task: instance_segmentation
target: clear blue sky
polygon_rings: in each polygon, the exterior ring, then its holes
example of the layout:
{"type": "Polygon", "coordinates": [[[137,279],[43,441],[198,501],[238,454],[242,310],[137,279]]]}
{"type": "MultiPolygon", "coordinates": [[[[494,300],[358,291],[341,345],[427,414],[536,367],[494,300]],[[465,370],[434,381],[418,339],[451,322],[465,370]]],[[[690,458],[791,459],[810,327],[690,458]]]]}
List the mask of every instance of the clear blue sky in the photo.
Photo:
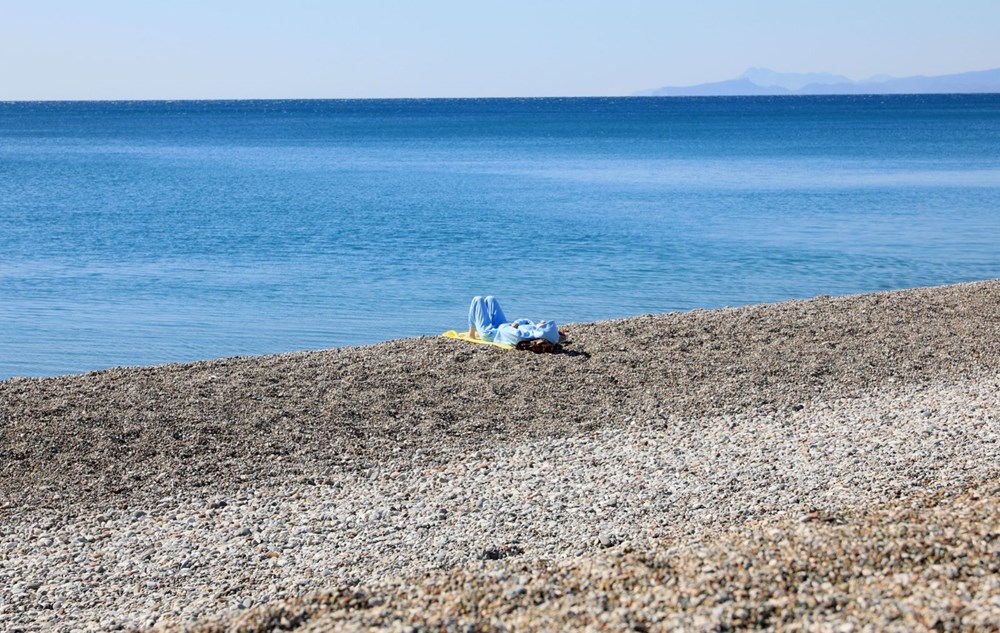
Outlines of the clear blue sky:
{"type": "Polygon", "coordinates": [[[327,0],[0,0],[0,99],[286,98],[619,95],[666,85],[685,85],[733,78],[752,65],[787,72],[825,71],[860,79],[876,74],[933,75],[1000,67],[1000,0],[672,0],[509,0],[489,2],[473,0],[327,0]]]}

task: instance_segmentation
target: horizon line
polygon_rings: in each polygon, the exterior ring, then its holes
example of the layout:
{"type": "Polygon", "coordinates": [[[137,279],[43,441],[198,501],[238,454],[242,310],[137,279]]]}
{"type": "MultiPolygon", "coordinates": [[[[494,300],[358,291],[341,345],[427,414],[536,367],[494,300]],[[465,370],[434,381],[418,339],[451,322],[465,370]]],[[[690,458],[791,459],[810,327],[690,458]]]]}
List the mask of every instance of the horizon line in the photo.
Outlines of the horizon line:
{"type": "Polygon", "coordinates": [[[740,99],[785,98],[868,97],[954,96],[976,95],[981,96],[1000,95],[1000,91],[995,92],[960,92],[866,93],[778,94],[736,95],[638,95],[634,94],[614,95],[530,96],[449,97],[445,96],[423,97],[233,97],[183,98],[131,98],[109,99],[100,98],[88,99],[0,99],[0,104],[43,103],[148,103],[233,102],[266,101],[276,102],[289,101],[444,101],[503,100],[555,100],[600,99],[740,99]]]}

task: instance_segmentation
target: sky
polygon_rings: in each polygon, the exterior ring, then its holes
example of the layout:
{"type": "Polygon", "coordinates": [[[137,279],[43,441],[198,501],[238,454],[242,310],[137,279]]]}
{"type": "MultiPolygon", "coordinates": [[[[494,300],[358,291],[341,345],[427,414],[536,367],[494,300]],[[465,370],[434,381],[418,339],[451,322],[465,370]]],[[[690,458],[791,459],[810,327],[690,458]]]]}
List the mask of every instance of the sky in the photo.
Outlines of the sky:
{"type": "Polygon", "coordinates": [[[504,0],[352,0],[0,0],[0,100],[286,98],[471,97],[626,95],[660,86],[681,86],[734,78],[753,65],[783,72],[832,72],[858,80],[874,75],[936,75],[1000,67],[1000,0],[504,0]]]}

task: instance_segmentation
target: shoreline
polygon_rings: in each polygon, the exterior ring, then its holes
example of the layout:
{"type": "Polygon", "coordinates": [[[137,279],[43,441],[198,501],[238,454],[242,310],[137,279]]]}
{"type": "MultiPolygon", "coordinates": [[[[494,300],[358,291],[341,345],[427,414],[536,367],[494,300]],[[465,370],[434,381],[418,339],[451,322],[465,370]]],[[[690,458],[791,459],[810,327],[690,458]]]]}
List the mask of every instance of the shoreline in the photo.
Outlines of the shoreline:
{"type": "MultiPolygon", "coordinates": [[[[346,350],[363,349],[408,341],[433,340],[441,336],[433,334],[424,334],[381,340],[373,342],[312,349],[296,349],[285,351],[227,355],[208,358],[192,358],[147,364],[119,365],[47,375],[12,375],[0,378],[0,384],[17,381],[41,381],[64,380],[110,372],[130,372],[174,368],[195,368],[208,363],[225,363],[233,361],[249,361],[346,350]]],[[[647,313],[631,316],[616,317],[585,322],[569,322],[560,328],[613,326],[643,319],[655,319],[680,315],[693,315],[711,313],[724,313],[771,306],[782,306],[820,301],[839,300],[849,301],[853,299],[948,288],[955,288],[1000,282],[1000,278],[967,281],[931,286],[922,286],[838,295],[821,294],[816,296],[786,299],[779,301],[722,306],[713,308],[698,307],[659,313],[647,313]]]]}
{"type": "Polygon", "coordinates": [[[301,479],[321,477],[324,470],[366,466],[402,451],[436,452],[438,446],[467,447],[482,435],[498,440],[584,432],[632,419],[789,409],[813,398],[849,396],[887,385],[927,382],[939,378],[1000,369],[1000,279],[946,286],[637,317],[569,325],[570,341],[564,354],[538,356],[492,349],[437,337],[399,339],[373,345],[110,370],[48,378],[17,378],[0,382],[0,420],[5,431],[0,447],[9,457],[0,484],[10,506],[36,503],[22,493],[47,486],[109,500],[152,491],[163,492],[278,476],[286,480],[290,466],[249,468],[247,458],[288,461],[301,479]]]}
{"type": "MultiPolygon", "coordinates": [[[[992,495],[1000,470],[1000,280],[937,287],[573,324],[565,354],[535,355],[428,337],[357,347],[0,382],[0,582],[15,588],[0,609],[0,628],[51,618],[45,626],[179,626],[218,616],[222,631],[245,618],[268,618],[284,609],[325,622],[317,631],[384,622],[368,603],[339,612],[328,604],[313,609],[298,596],[354,587],[393,602],[384,612],[418,624],[408,606],[430,599],[434,583],[464,582],[483,591],[515,592],[491,607],[502,622],[506,612],[565,623],[575,607],[553,598],[533,607],[519,600],[547,578],[586,579],[587,561],[603,560],[618,574],[638,574],[633,554],[643,552],[649,560],[699,560],[697,552],[721,538],[734,544],[733,556],[751,556],[754,545],[736,534],[798,533],[803,517],[846,517],[852,530],[885,509],[891,515],[923,502],[925,520],[943,525],[969,507],[991,510],[967,495],[992,495]],[[533,580],[510,584],[519,572],[533,580]]],[[[982,615],[1000,589],[988,552],[959,566],[986,593],[967,601],[971,615],[982,615]]],[[[850,622],[851,611],[817,606],[803,610],[821,622],[850,622]]],[[[818,521],[815,539],[843,548],[835,523],[818,521]]],[[[719,605],[726,616],[764,604],[745,596],[719,605]]],[[[676,579],[701,592],[693,564],[676,566],[676,579]]],[[[421,616],[431,623],[458,603],[445,601],[421,616]]],[[[612,591],[626,615],[642,608],[612,591]]],[[[664,599],[678,617],[695,612],[664,599]]],[[[892,534],[875,516],[872,533],[892,534]]],[[[978,519],[969,535],[993,528],[978,519]]],[[[467,611],[461,622],[487,622],[467,611]]]]}

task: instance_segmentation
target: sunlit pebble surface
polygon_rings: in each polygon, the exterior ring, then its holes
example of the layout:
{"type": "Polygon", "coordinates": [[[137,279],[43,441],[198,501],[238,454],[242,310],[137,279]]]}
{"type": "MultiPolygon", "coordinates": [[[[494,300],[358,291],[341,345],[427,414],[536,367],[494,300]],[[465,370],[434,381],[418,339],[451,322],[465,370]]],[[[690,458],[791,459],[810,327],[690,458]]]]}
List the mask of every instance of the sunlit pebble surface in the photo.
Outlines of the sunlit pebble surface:
{"type": "Polygon", "coordinates": [[[458,569],[486,570],[504,561],[557,561],[666,543],[673,547],[696,548],[732,527],[808,516],[890,501],[919,492],[961,490],[977,482],[997,480],[1000,463],[1000,384],[994,375],[971,379],[881,391],[858,398],[814,402],[798,410],[695,418],[656,418],[584,436],[534,440],[482,449],[447,462],[426,462],[421,454],[401,455],[367,471],[334,475],[321,485],[253,486],[225,496],[175,496],[93,516],[37,515],[0,527],[0,630],[102,630],[183,623],[210,616],[230,614],[328,587],[373,586],[387,578],[411,578],[458,569]]]}
{"type": "Polygon", "coordinates": [[[871,509],[832,513],[816,511],[795,519],[787,518],[721,532],[709,542],[683,547],[622,544],[589,556],[558,561],[518,561],[514,557],[496,564],[429,574],[419,580],[391,579],[362,588],[345,586],[202,621],[194,627],[166,625],[165,629],[208,632],[296,630],[305,633],[348,631],[623,631],[716,631],[739,630],[870,632],[893,631],[996,631],[1000,622],[1000,500],[1000,483],[993,480],[962,492],[936,491],[871,509]]]}

